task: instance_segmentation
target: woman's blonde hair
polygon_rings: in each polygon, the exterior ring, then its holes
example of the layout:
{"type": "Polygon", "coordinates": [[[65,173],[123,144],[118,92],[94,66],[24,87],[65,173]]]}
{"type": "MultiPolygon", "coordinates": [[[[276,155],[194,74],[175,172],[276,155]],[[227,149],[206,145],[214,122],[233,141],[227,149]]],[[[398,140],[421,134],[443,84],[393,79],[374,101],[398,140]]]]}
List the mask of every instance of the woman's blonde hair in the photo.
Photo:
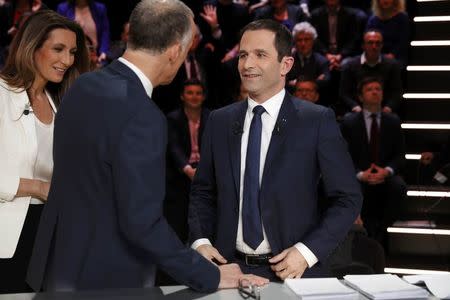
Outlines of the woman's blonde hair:
{"type": "Polygon", "coordinates": [[[37,71],[36,65],[34,59],[34,54],[44,43],[48,38],[51,32],[56,29],[66,29],[76,33],[76,51],[73,65],[67,70],[61,83],[48,82],[46,88],[57,106],[62,97],[72,83],[80,74],[89,70],[89,59],[83,31],[78,24],[50,10],[43,10],[35,13],[29,17],[21,27],[15,36],[10,46],[8,56],[4,67],[0,73],[0,77],[7,82],[9,86],[20,90],[22,89],[26,90],[31,87],[35,79],[37,71]]]}
{"type": "Polygon", "coordinates": [[[379,0],[372,0],[372,10],[374,14],[378,17],[382,19],[384,19],[392,17],[396,13],[405,11],[405,0],[393,0],[393,8],[388,11],[384,11],[380,8],[379,4],[379,0]]]}

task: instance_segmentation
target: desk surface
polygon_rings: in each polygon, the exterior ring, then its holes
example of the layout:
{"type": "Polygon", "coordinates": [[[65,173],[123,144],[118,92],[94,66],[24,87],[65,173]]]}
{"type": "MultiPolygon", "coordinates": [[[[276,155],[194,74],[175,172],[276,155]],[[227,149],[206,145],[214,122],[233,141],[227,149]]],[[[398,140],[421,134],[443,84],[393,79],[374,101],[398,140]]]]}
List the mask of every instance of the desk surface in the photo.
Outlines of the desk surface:
{"type": "MultiPolygon", "coordinates": [[[[204,294],[195,292],[188,288],[183,286],[168,286],[164,287],[160,287],[137,289],[122,289],[116,290],[94,291],[66,292],[50,293],[8,294],[0,295],[0,300],[91,300],[160,300],[192,300],[196,299],[207,300],[238,300],[243,299],[239,294],[238,289],[220,290],[211,294],[204,294]]],[[[299,299],[288,287],[280,283],[271,283],[261,289],[261,300],[288,300],[299,299]]],[[[361,295],[359,300],[364,300],[369,299],[361,295]]],[[[430,300],[438,299],[434,297],[429,297],[430,300]]]]}

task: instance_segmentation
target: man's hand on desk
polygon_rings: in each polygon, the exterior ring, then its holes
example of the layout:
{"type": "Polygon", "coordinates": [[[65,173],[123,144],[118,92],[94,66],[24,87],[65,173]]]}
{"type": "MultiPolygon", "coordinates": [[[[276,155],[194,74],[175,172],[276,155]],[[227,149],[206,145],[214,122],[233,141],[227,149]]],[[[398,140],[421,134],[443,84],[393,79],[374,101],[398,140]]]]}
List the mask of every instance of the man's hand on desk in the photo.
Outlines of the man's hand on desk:
{"type": "Polygon", "coordinates": [[[219,266],[220,274],[220,278],[219,289],[236,288],[239,286],[239,282],[246,282],[251,285],[262,286],[268,284],[269,280],[265,278],[251,274],[243,274],[239,266],[233,263],[234,264],[228,264],[219,266]]]}
{"type": "Polygon", "coordinates": [[[273,264],[271,267],[278,277],[283,280],[287,278],[300,278],[308,266],[307,262],[305,259],[295,246],[290,248],[286,249],[279,254],[271,258],[269,262],[273,264]]]}
{"type": "Polygon", "coordinates": [[[218,250],[211,245],[207,244],[204,244],[197,247],[196,250],[198,252],[204,257],[216,265],[216,261],[217,262],[221,264],[226,264],[227,260],[218,252],[218,250]]]}

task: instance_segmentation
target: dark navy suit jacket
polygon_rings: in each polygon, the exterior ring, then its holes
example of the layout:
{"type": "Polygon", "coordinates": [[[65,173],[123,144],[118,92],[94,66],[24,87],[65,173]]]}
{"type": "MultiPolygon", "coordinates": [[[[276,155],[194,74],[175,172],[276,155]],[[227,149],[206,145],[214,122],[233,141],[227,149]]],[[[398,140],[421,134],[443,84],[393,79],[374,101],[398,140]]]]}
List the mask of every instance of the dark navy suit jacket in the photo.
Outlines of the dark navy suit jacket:
{"type": "MultiPolygon", "coordinates": [[[[260,203],[263,222],[272,251],[275,255],[299,242],[303,242],[319,259],[319,263],[306,271],[305,276],[315,276],[325,273],[322,267],[330,253],[345,236],[360,211],[362,200],[360,189],[355,177],[352,162],[331,110],[293,97],[287,93],[280,110],[277,123],[272,135],[264,167],[260,193],[260,203]],[[323,178],[326,194],[332,200],[329,208],[322,215],[318,203],[318,181],[323,178]]],[[[239,204],[241,135],[247,108],[247,101],[237,103],[212,112],[204,134],[200,162],[191,190],[189,218],[192,241],[207,237],[225,258],[232,260],[235,254],[236,236],[238,226],[239,204]]]]}
{"type": "MultiPolygon", "coordinates": [[[[395,113],[381,113],[380,130],[379,160],[378,165],[382,167],[390,166],[397,175],[405,162],[405,144],[403,132],[401,128],[401,122],[399,118],[395,113]]],[[[342,121],[341,126],[342,133],[348,144],[349,151],[353,160],[356,172],[367,170],[371,164],[369,144],[369,139],[367,133],[363,112],[357,113],[349,113],[345,115],[342,121]]]]}
{"type": "Polygon", "coordinates": [[[118,60],[99,71],[83,75],[76,81],[63,100],[55,122],[54,153],[54,175],[47,203],[43,212],[28,272],[27,281],[33,289],[39,290],[43,284],[45,290],[72,290],[122,288],[135,288],[153,285],[155,264],[181,283],[202,291],[211,291],[217,288],[219,280],[219,270],[193,250],[184,247],[163,217],[163,202],[165,191],[165,160],[167,137],[166,118],[147,95],[141,82],[132,70],[118,60]]]}

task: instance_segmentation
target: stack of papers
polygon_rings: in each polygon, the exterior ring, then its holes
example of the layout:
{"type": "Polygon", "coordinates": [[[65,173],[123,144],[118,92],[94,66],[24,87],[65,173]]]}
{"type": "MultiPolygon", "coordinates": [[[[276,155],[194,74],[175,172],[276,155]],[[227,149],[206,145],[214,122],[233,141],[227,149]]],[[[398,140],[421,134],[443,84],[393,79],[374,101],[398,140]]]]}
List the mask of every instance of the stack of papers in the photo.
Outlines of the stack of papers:
{"type": "Polygon", "coordinates": [[[424,289],[406,282],[396,275],[388,274],[376,274],[374,275],[348,275],[344,276],[345,282],[352,287],[371,299],[426,299],[430,294],[424,289]]]}
{"type": "Polygon", "coordinates": [[[303,299],[313,300],[328,299],[350,299],[359,299],[359,294],[355,291],[347,287],[341,283],[339,281],[337,278],[301,278],[299,279],[286,279],[285,284],[297,295],[303,299]]]}
{"type": "Polygon", "coordinates": [[[429,291],[435,296],[442,299],[450,299],[450,274],[431,274],[429,275],[417,275],[403,276],[403,279],[412,284],[425,283],[429,291]]]}

